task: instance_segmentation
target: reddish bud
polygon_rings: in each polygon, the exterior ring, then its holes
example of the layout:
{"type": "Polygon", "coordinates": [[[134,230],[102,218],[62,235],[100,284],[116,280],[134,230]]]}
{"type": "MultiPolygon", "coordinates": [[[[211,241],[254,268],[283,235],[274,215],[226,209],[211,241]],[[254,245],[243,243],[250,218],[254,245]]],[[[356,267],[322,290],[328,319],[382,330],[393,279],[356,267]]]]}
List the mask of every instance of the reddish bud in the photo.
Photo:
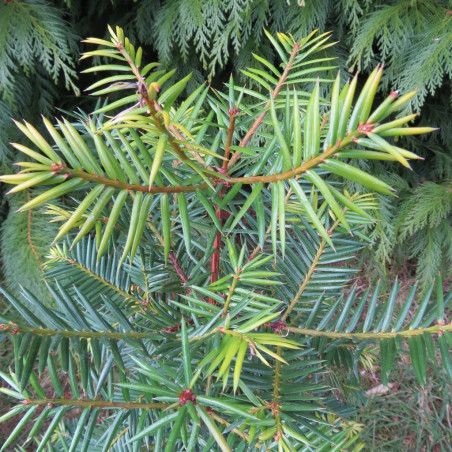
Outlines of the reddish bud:
{"type": "Polygon", "coordinates": [[[180,405],[184,405],[189,401],[190,401],[194,404],[196,404],[196,395],[190,390],[192,389],[186,389],[186,390],[180,393],[179,396],[179,401],[180,405]]]}
{"type": "Polygon", "coordinates": [[[271,322],[264,324],[264,326],[269,327],[273,329],[275,334],[282,334],[282,330],[286,329],[287,327],[286,323],[281,320],[279,320],[275,322],[271,322]]]}
{"type": "Polygon", "coordinates": [[[374,124],[368,123],[364,123],[366,124],[359,124],[358,129],[360,132],[367,135],[367,134],[372,132],[374,128],[374,124]]]}

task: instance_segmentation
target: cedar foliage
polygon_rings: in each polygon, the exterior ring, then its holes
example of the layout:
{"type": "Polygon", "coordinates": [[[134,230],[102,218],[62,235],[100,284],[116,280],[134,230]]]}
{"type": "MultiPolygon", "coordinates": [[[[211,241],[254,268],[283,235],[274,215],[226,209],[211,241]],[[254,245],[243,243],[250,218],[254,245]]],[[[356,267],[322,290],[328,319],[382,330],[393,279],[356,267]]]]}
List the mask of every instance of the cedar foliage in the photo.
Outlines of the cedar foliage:
{"type": "Polygon", "coordinates": [[[2,328],[14,345],[14,367],[0,375],[8,386],[0,391],[18,402],[1,420],[18,415],[21,420],[5,440],[2,450],[13,445],[26,424],[34,423],[25,445],[33,441],[38,452],[51,445],[54,450],[223,450],[355,450],[365,447],[359,440],[359,427],[350,420],[351,411],[334,396],[336,387],[328,377],[347,370],[358,381],[360,360],[371,344],[379,344],[382,382],[387,383],[395,358],[408,351],[418,383],[424,386],[429,366],[452,375],[449,352],[452,324],[446,324],[445,309],[452,295],[445,296],[441,278],[423,296],[409,319],[416,293],[414,286],[397,310],[398,282],[383,296],[378,285],[359,295],[353,287],[345,298],[340,294],[353,271],[344,265],[362,245],[361,226],[370,222],[375,205],[373,195],[347,192],[330,174],[391,196],[392,188],[380,179],[346,162],[368,158],[398,162],[404,166],[419,156],[392,143],[393,137],[431,132],[432,128],[407,126],[413,115],[392,118],[415,93],[396,96],[393,92],[381,103],[373,101],[384,69],[377,65],[361,88],[357,88],[358,77],[344,84],[337,75],[328,99],[320,98],[322,79],[317,78],[311,91],[304,87],[323,73],[327,61],[318,54],[332,45],[328,34],[312,33],[298,41],[284,34],[266,36],[281,58],[276,65],[256,55],[262,67],[246,74],[262,87],[272,87],[266,94],[236,84],[231,76],[223,91],[199,85],[189,97],[182,96],[189,77],[173,81],[171,72],[161,71],[157,63],[141,64],[142,56],[117,26],[109,41],[91,38],[86,41],[101,47],[83,56],[113,58],[113,64],[95,64],[88,72],[109,73],[90,87],[96,96],[121,91],[119,100],[99,106],[93,114],[71,124],[67,119],[42,120],[52,140],[46,140],[31,123],[15,123],[29,144],[14,143],[14,147],[30,159],[19,163],[23,170],[0,178],[13,186],[10,194],[30,189],[35,195],[19,209],[25,212],[45,204],[56,222],[61,223],[46,268],[46,286],[57,308],[51,310],[36,295],[23,288],[20,297],[0,289],[17,312],[15,317],[2,319],[2,328]],[[60,205],[48,204],[52,200],[77,193],[77,197],[60,205]],[[64,421],[74,408],[79,410],[74,422],[64,421]]]}
{"type": "MultiPolygon", "coordinates": [[[[52,111],[56,92],[54,85],[58,84],[60,78],[64,78],[63,85],[67,88],[71,88],[76,95],[80,93],[76,85],[75,58],[77,54],[76,36],[64,21],[62,11],[43,0],[13,1],[0,3],[0,128],[3,137],[8,136],[11,117],[21,114],[30,117],[30,109],[37,113],[48,113],[52,111]]],[[[4,161],[6,157],[11,158],[11,152],[6,140],[2,139],[0,146],[0,158],[4,161]]]]}

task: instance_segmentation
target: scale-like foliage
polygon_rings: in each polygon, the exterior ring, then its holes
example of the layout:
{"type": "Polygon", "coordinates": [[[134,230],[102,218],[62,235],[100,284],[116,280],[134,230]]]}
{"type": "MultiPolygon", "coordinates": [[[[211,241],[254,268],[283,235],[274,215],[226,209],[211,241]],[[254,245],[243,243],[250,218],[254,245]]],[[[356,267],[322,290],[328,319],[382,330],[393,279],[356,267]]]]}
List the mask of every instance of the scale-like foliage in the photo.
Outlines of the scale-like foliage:
{"type": "Polygon", "coordinates": [[[435,278],[436,274],[441,270],[445,277],[451,275],[452,261],[452,251],[450,245],[452,238],[452,183],[448,179],[440,183],[426,182],[415,189],[411,196],[407,198],[396,218],[398,234],[398,240],[402,243],[409,243],[408,247],[411,257],[418,257],[418,266],[417,275],[422,284],[426,285],[435,278]]]}
{"type": "Polygon", "coordinates": [[[32,145],[12,145],[29,157],[18,174],[0,176],[0,180],[13,185],[12,193],[39,186],[40,193],[20,208],[25,211],[63,197],[59,206],[49,205],[47,213],[61,224],[55,242],[68,235],[68,243],[55,244],[50,253],[44,278],[56,309],[48,309],[36,295],[23,288],[20,298],[0,289],[19,314],[15,323],[3,318],[2,329],[12,337],[15,361],[10,374],[0,373],[9,387],[0,391],[22,402],[2,417],[3,421],[21,412],[22,418],[2,448],[8,448],[44,404],[28,436],[42,451],[47,445],[66,450],[243,450],[360,450],[359,435],[346,420],[330,422],[328,414],[348,415],[331,394],[326,365],[344,365],[356,372],[361,348],[373,342],[381,343],[382,380],[387,381],[395,356],[406,340],[419,383],[424,385],[428,360],[440,353],[443,367],[452,374],[448,346],[452,326],[445,324],[445,307],[452,297],[444,297],[440,278],[434,297],[427,292],[409,323],[406,318],[416,292],[412,291],[394,320],[397,283],[386,302],[380,302],[378,287],[360,297],[340,295],[354,272],[345,265],[368,239],[358,230],[371,222],[376,205],[373,195],[349,194],[331,175],[361,184],[371,190],[391,196],[391,186],[349,163],[354,160],[369,159],[396,161],[407,167],[418,156],[395,145],[392,137],[430,132],[433,128],[405,127],[414,116],[390,119],[414,94],[392,95],[377,106],[373,101],[384,68],[378,65],[359,91],[356,78],[343,85],[337,75],[328,100],[320,96],[324,83],[318,53],[331,45],[328,34],[312,33],[298,41],[287,35],[267,36],[282,62],[276,66],[256,55],[262,67],[244,73],[263,88],[262,92],[236,85],[231,77],[223,93],[201,85],[186,99],[181,98],[189,77],[170,83],[172,74],[159,69],[156,63],[141,66],[141,54],[117,27],[109,41],[91,38],[86,41],[102,47],[84,56],[112,58],[114,63],[96,65],[88,72],[114,72],[89,87],[98,95],[125,90],[123,96],[77,122],[43,120],[51,140],[44,137],[28,122],[16,124],[32,145]],[[73,406],[83,409],[75,425],[60,423],[73,406]],[[50,389],[41,385],[44,373],[51,378],[50,389]],[[313,83],[312,92],[305,91],[306,82],[313,83]]]}
{"type": "MultiPolygon", "coordinates": [[[[76,52],[76,35],[72,33],[59,10],[44,0],[32,0],[22,1],[15,0],[0,3],[0,127],[5,133],[4,137],[10,135],[9,127],[11,115],[7,108],[15,115],[19,114],[29,116],[24,110],[34,108],[38,111],[49,112],[53,107],[54,88],[51,83],[57,84],[62,76],[66,88],[70,88],[78,95],[79,91],[74,82],[76,75],[74,59],[76,52]]],[[[6,154],[11,159],[10,151],[6,147],[3,136],[0,142],[0,157],[3,162],[6,154]]]]}

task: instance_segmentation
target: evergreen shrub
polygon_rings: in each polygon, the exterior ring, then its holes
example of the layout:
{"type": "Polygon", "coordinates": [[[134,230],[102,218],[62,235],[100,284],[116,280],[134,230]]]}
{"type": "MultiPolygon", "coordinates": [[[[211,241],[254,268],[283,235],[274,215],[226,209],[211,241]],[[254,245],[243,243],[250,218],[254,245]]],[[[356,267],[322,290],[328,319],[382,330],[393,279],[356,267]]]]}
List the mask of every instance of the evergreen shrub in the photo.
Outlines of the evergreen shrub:
{"type": "Polygon", "coordinates": [[[346,375],[359,386],[360,364],[378,343],[382,383],[387,384],[392,365],[401,353],[408,353],[419,385],[425,385],[428,367],[452,375],[449,348],[452,326],[446,323],[445,309],[452,295],[445,295],[440,277],[415,306],[416,286],[401,301],[397,281],[386,296],[375,286],[360,294],[348,283],[354,272],[347,264],[367,240],[361,225],[371,223],[376,204],[373,194],[349,193],[331,174],[391,197],[393,189],[379,178],[350,164],[354,160],[371,159],[396,162],[407,167],[417,155],[394,144],[393,137],[432,132],[432,127],[408,127],[413,115],[391,118],[415,95],[391,93],[382,103],[373,102],[384,68],[378,65],[359,90],[357,76],[343,85],[338,74],[327,99],[319,95],[330,79],[322,78],[331,61],[320,53],[333,44],[328,34],[312,33],[297,41],[285,34],[266,35],[281,60],[275,65],[255,54],[259,66],[245,74],[263,89],[259,91],[235,84],[231,76],[223,91],[201,84],[185,99],[182,94],[191,76],[175,81],[155,63],[141,64],[142,53],[116,28],[109,41],[90,37],[86,42],[100,47],[82,56],[113,59],[87,69],[98,74],[108,73],[89,88],[93,95],[121,94],[114,103],[100,102],[93,115],[80,114],[76,123],[62,117],[55,124],[43,117],[46,137],[28,122],[16,123],[27,142],[12,145],[25,156],[20,173],[0,176],[2,182],[14,185],[10,194],[29,189],[33,195],[19,210],[25,212],[43,205],[54,222],[61,223],[45,267],[46,287],[56,309],[51,309],[35,294],[23,288],[19,297],[0,289],[18,314],[2,319],[1,330],[12,342],[15,357],[9,373],[0,372],[6,385],[0,391],[17,402],[0,420],[20,419],[0,449],[35,446],[35,450],[104,451],[174,450],[205,451],[300,451],[363,450],[352,407],[341,403],[337,376],[346,375]]]}

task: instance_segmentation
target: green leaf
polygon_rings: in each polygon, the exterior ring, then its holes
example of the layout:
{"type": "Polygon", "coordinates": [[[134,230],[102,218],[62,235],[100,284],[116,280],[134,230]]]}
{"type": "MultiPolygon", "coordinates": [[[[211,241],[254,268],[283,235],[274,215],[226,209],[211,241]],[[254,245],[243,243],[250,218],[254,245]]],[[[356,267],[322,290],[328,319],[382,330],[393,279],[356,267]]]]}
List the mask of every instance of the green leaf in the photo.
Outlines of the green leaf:
{"type": "Polygon", "coordinates": [[[329,159],[320,165],[320,167],[340,176],[358,183],[370,189],[386,194],[391,195],[392,191],[391,187],[387,184],[373,176],[357,168],[335,159],[329,159]]]}
{"type": "Polygon", "coordinates": [[[398,283],[396,279],[390,294],[388,300],[385,304],[385,308],[377,327],[376,326],[375,332],[383,332],[387,331],[391,323],[393,315],[394,308],[398,291],[398,283]]]}
{"type": "Polygon", "coordinates": [[[318,217],[311,204],[307,198],[301,186],[295,180],[290,180],[289,183],[294,193],[297,197],[309,218],[313,224],[314,227],[330,246],[334,249],[334,246],[328,233],[323,225],[321,221],[318,217]]]}
{"type": "Polygon", "coordinates": [[[11,147],[12,146],[16,149],[27,155],[36,161],[42,163],[42,164],[47,166],[50,168],[53,162],[49,159],[48,158],[43,156],[37,152],[32,150],[27,147],[17,143],[11,143],[11,147]]]}
{"type": "Polygon", "coordinates": [[[215,356],[208,369],[207,370],[207,374],[210,375],[218,366],[223,360],[226,355],[228,351],[228,348],[231,342],[233,342],[233,338],[231,336],[228,336],[224,337],[220,345],[220,347],[215,356]]]}
{"type": "MultiPolygon", "coordinates": [[[[246,76],[254,80],[255,81],[264,88],[269,91],[272,91],[272,86],[263,78],[271,79],[270,81],[275,84],[277,83],[277,80],[262,71],[250,68],[250,70],[248,71],[242,69],[241,72],[246,76]]],[[[271,99],[271,94],[270,97],[271,99]]]]}
{"type": "Polygon", "coordinates": [[[264,29],[264,31],[268,39],[269,39],[273,46],[275,48],[281,59],[284,63],[287,63],[287,56],[280,46],[274,38],[268,31],[264,29]]]}
{"type": "Polygon", "coordinates": [[[297,440],[301,443],[305,444],[309,447],[313,446],[312,442],[309,441],[306,437],[285,425],[283,429],[286,434],[297,440]]]}
{"type": "Polygon", "coordinates": [[[20,383],[20,391],[23,392],[28,382],[31,373],[35,363],[36,357],[38,356],[39,350],[42,340],[41,336],[35,336],[32,342],[28,352],[24,368],[22,372],[20,383]]]}
{"type": "Polygon", "coordinates": [[[380,341],[381,370],[382,380],[383,385],[387,385],[389,373],[393,364],[395,356],[396,347],[395,346],[395,340],[391,338],[392,339],[384,339],[380,341]]]}
{"type": "Polygon", "coordinates": [[[443,366],[446,370],[450,380],[452,381],[452,362],[450,356],[450,349],[448,345],[447,340],[444,334],[439,334],[438,339],[442,361],[443,366]]]}
{"type": "Polygon", "coordinates": [[[253,57],[258,61],[265,65],[268,68],[279,78],[281,75],[281,73],[277,70],[275,66],[273,65],[268,61],[256,54],[252,53],[253,57]]]}
{"type": "Polygon", "coordinates": [[[195,193],[198,199],[199,199],[206,210],[206,212],[209,216],[213,222],[218,231],[221,231],[221,224],[213,207],[212,204],[207,198],[201,190],[197,190],[195,193]]]}
{"type": "Polygon", "coordinates": [[[64,119],[64,123],[58,120],[58,124],[69,144],[74,154],[77,154],[78,158],[82,164],[84,170],[93,174],[102,175],[103,172],[86,143],[80,134],[72,124],[68,121],[64,119]]]}
{"type": "Polygon", "coordinates": [[[162,229],[164,244],[164,252],[165,262],[167,262],[169,256],[171,245],[171,226],[170,211],[169,198],[167,193],[162,193],[160,200],[160,204],[162,223],[162,229]]]}
{"type": "Polygon", "coordinates": [[[74,191],[88,184],[86,181],[78,179],[70,179],[51,189],[35,197],[30,201],[23,205],[19,211],[23,211],[31,209],[57,198],[74,191]]]}
{"type": "Polygon", "coordinates": [[[137,229],[139,219],[139,215],[141,208],[143,193],[141,192],[136,192],[134,200],[130,219],[130,223],[127,237],[122,256],[121,255],[119,266],[123,263],[127,256],[133,244],[136,229],[137,229]]]}
{"type": "Polygon", "coordinates": [[[292,168],[292,163],[290,155],[289,147],[285,140],[284,136],[281,130],[280,125],[277,119],[276,109],[272,95],[270,94],[270,109],[271,117],[273,125],[273,129],[277,138],[280,147],[283,164],[283,171],[288,171],[292,168]]]}
{"type": "Polygon", "coordinates": [[[271,234],[273,254],[276,256],[277,252],[277,226],[278,222],[279,200],[279,192],[277,184],[273,183],[271,186],[271,198],[272,202],[271,207],[271,234]]]}
{"type": "Polygon", "coordinates": [[[416,95],[418,91],[416,90],[408,93],[402,96],[393,102],[380,118],[379,117],[380,121],[399,109],[409,101],[412,97],[416,95]]]}
{"type": "Polygon", "coordinates": [[[72,440],[70,445],[69,452],[75,452],[81,438],[81,436],[85,428],[85,425],[91,410],[90,408],[85,408],[81,414],[77,422],[77,426],[72,437],[72,440]]]}
{"type": "Polygon", "coordinates": [[[217,378],[218,379],[225,374],[227,380],[227,376],[229,372],[229,367],[241,344],[241,339],[233,337],[228,341],[228,345],[227,350],[222,361],[223,361],[218,371],[217,378]]]}
{"type": "Polygon", "coordinates": [[[59,232],[53,241],[56,242],[59,240],[71,230],[82,217],[88,208],[93,204],[95,200],[102,192],[106,188],[102,185],[98,185],[91,190],[84,198],[80,203],[76,210],[72,214],[68,221],[61,226],[59,232]]]}
{"type": "MultiPolygon", "coordinates": [[[[209,407],[214,407],[222,411],[223,411],[235,414],[247,419],[255,420],[259,419],[255,415],[251,414],[238,406],[234,404],[228,402],[223,398],[217,398],[199,395],[197,397],[197,402],[209,407]]],[[[253,407],[249,407],[250,409],[253,407]]]]}
{"type": "Polygon", "coordinates": [[[417,311],[410,324],[410,329],[414,329],[418,328],[419,325],[424,317],[431,295],[433,291],[434,287],[432,284],[427,290],[417,309],[417,311]]]}
{"type": "Polygon", "coordinates": [[[219,446],[223,452],[232,452],[229,446],[221,432],[215,423],[201,406],[197,405],[196,409],[200,416],[203,421],[219,446]]]}
{"type": "Polygon", "coordinates": [[[301,165],[302,157],[302,139],[301,124],[300,109],[298,101],[298,95],[296,90],[294,86],[293,111],[293,167],[296,168],[301,165]]]}
{"type": "Polygon", "coordinates": [[[118,194],[111,209],[107,224],[103,232],[100,244],[98,248],[97,261],[101,258],[105,251],[108,243],[113,233],[115,227],[117,223],[118,218],[122,210],[124,204],[128,197],[128,190],[121,190],[118,194]]]}
{"type": "Polygon", "coordinates": [[[319,190],[322,194],[331,209],[344,227],[349,231],[351,230],[346,220],[341,208],[336,201],[329,188],[329,186],[316,172],[312,171],[307,171],[304,176],[306,179],[311,181],[319,190]]]}
{"type": "Polygon", "coordinates": [[[340,88],[340,72],[339,72],[333,85],[331,99],[331,106],[329,114],[329,124],[327,137],[324,144],[325,149],[336,144],[338,133],[339,122],[340,106],[339,102],[340,88]]]}
{"type": "Polygon", "coordinates": [[[349,120],[350,111],[357,83],[357,73],[350,84],[347,82],[340,96],[340,104],[342,104],[342,108],[339,117],[339,122],[337,135],[337,139],[341,140],[345,137],[345,133],[347,128],[347,124],[349,120]],[[344,100],[341,103],[341,98],[344,100]]]}
{"type": "Polygon", "coordinates": [[[112,197],[115,192],[115,187],[106,187],[102,194],[99,197],[91,211],[86,220],[83,224],[79,232],[73,241],[72,246],[79,242],[92,228],[95,224],[96,221],[102,213],[103,210],[112,197]]]}
{"type": "Polygon", "coordinates": [[[233,377],[233,388],[235,394],[236,392],[240,382],[241,371],[248,346],[247,342],[242,341],[240,345],[237,355],[235,365],[233,377]]]}
{"type": "Polygon", "coordinates": [[[329,189],[332,194],[346,207],[352,211],[365,218],[372,220],[373,218],[366,212],[362,209],[346,196],[338,191],[333,186],[329,185],[329,189]]]}
{"type": "Polygon", "coordinates": [[[185,419],[186,406],[184,405],[178,409],[176,419],[174,425],[171,430],[164,452],[170,452],[174,451],[175,443],[177,439],[181,433],[181,429],[185,429],[185,426],[182,425],[185,419]]]}
{"type": "Polygon", "coordinates": [[[267,315],[267,312],[273,308],[269,308],[268,310],[262,312],[255,316],[235,330],[239,333],[244,334],[255,329],[264,324],[270,322],[279,316],[281,314],[278,312],[267,315]]]}
{"type": "Polygon", "coordinates": [[[390,154],[396,158],[401,164],[408,168],[411,168],[408,162],[405,157],[404,157],[397,151],[395,147],[391,145],[385,140],[379,136],[373,133],[368,133],[367,135],[370,139],[372,141],[378,146],[378,148],[390,154]]]}
{"type": "Polygon", "coordinates": [[[27,425],[37,410],[37,406],[31,406],[27,412],[18,423],[10,434],[5,441],[0,451],[4,450],[11,445],[21,432],[27,425]]]}
{"type": "Polygon", "coordinates": [[[191,228],[186,197],[185,193],[178,193],[177,196],[179,212],[182,228],[184,242],[188,255],[190,256],[192,255],[191,248],[191,228]]]}
{"type": "MultiPolygon", "coordinates": [[[[190,74],[174,84],[160,95],[158,99],[159,103],[163,105],[163,110],[168,112],[180,94],[185,88],[192,74],[190,74]]],[[[163,84],[160,80],[156,83],[160,86],[163,84]]]]}
{"type": "Polygon", "coordinates": [[[230,229],[234,229],[234,228],[242,218],[244,215],[248,210],[255,200],[257,196],[261,193],[262,189],[263,189],[264,183],[260,182],[253,186],[252,192],[246,200],[239,212],[236,214],[233,222],[230,227],[230,229]]]}
{"type": "Polygon", "coordinates": [[[88,452],[88,450],[94,429],[96,425],[99,411],[96,407],[95,409],[92,410],[90,418],[86,427],[85,432],[84,440],[82,445],[81,452],[88,452]]]}
{"type": "Polygon", "coordinates": [[[368,332],[371,327],[372,323],[374,322],[375,316],[376,307],[379,294],[380,285],[380,281],[378,281],[377,285],[374,290],[371,301],[370,302],[367,311],[363,326],[363,332],[368,332]]]}
{"type": "Polygon", "coordinates": [[[355,105],[352,115],[351,115],[348,127],[348,133],[356,129],[358,125],[363,123],[367,120],[377,88],[380,79],[383,71],[383,66],[377,66],[370,75],[363,87],[355,105]]]}
{"type": "Polygon", "coordinates": [[[150,173],[149,180],[149,187],[153,187],[152,186],[160,168],[168,139],[168,135],[163,134],[160,135],[154,158],[154,159],[150,173]]]}
{"type": "Polygon", "coordinates": [[[105,65],[93,66],[81,72],[84,73],[89,73],[101,71],[111,71],[115,72],[122,71],[128,71],[131,69],[127,66],[123,65],[119,65],[107,64],[109,65],[105,65]]]}
{"type": "Polygon", "coordinates": [[[138,440],[147,436],[150,436],[151,433],[158,429],[159,429],[168,424],[178,417],[178,413],[177,411],[175,412],[170,414],[166,416],[162,417],[157,421],[152,424],[134,436],[129,440],[129,443],[134,442],[138,440]]]}
{"type": "Polygon", "coordinates": [[[411,360],[417,378],[420,385],[424,386],[426,379],[426,353],[423,338],[421,335],[409,337],[408,342],[411,360]]]}
{"type": "Polygon", "coordinates": [[[280,245],[283,258],[285,254],[286,234],[285,208],[285,188],[283,180],[276,183],[278,191],[278,216],[280,236],[280,245]]]}
{"type": "Polygon", "coordinates": [[[54,173],[50,171],[35,173],[28,173],[29,179],[22,183],[17,185],[6,194],[12,194],[40,184],[45,182],[54,177],[54,173]]]}
{"type": "MultiPolygon", "coordinates": [[[[132,261],[140,245],[144,230],[147,223],[150,207],[153,200],[153,195],[149,194],[145,194],[142,201],[139,215],[138,217],[136,229],[134,234],[133,243],[130,252],[129,259],[132,261]]],[[[162,222],[163,220],[163,209],[162,211],[162,222]]]]}
{"type": "Polygon", "coordinates": [[[57,409],[56,410],[54,417],[51,422],[42,438],[40,439],[39,446],[36,450],[36,452],[41,452],[47,444],[51,438],[52,435],[57,427],[63,416],[65,411],[65,408],[66,407],[62,406],[57,409]]]}
{"type": "Polygon", "coordinates": [[[183,365],[185,381],[185,387],[189,388],[192,377],[191,357],[188,339],[186,323],[184,318],[182,318],[181,325],[182,352],[183,365]]]}
{"type": "Polygon", "coordinates": [[[320,149],[320,122],[319,99],[319,82],[317,79],[317,82],[310,98],[305,115],[304,128],[304,160],[309,161],[319,153],[320,149]]]}

